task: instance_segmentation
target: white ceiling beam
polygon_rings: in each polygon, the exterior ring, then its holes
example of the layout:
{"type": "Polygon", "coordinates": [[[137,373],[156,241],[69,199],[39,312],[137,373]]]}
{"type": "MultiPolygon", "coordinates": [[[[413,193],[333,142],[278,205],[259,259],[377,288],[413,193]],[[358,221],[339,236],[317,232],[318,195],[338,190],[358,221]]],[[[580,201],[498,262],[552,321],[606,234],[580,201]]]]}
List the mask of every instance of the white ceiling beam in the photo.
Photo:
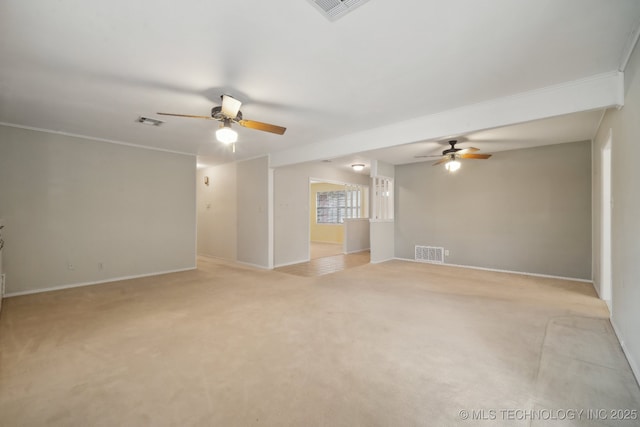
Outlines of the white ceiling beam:
{"type": "Polygon", "coordinates": [[[584,111],[624,106],[624,77],[622,72],[615,71],[561,84],[437,113],[306,145],[276,152],[270,155],[271,167],[278,167],[310,161],[334,158],[366,151],[423,141],[436,140],[483,130],[584,111]]]}

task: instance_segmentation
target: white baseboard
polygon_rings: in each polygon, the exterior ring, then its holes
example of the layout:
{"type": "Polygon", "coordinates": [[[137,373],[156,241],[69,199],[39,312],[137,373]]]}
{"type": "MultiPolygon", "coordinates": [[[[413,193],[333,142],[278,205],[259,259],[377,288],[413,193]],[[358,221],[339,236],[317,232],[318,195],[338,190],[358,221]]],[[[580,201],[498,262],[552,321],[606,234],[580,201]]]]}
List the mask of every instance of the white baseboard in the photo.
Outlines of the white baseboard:
{"type": "Polygon", "coordinates": [[[297,264],[309,262],[310,260],[310,258],[306,258],[308,259],[304,259],[296,261],[286,263],[276,264],[274,268],[284,267],[297,264]]]}
{"type": "Polygon", "coordinates": [[[197,257],[209,258],[212,259],[229,262],[233,262],[234,263],[238,261],[235,259],[228,258],[217,256],[206,254],[198,254],[197,257]]]}
{"type": "Polygon", "coordinates": [[[464,265],[452,264],[444,263],[440,264],[436,263],[430,263],[419,261],[413,259],[399,258],[397,257],[393,259],[404,261],[412,262],[422,264],[437,265],[470,269],[496,272],[516,274],[539,277],[557,279],[575,281],[593,284],[592,280],[577,278],[550,275],[526,272],[507,270],[498,269],[481,267],[464,265]]]}
{"type": "Polygon", "coordinates": [[[637,383],[640,385],[640,369],[636,363],[635,360],[629,352],[628,348],[625,344],[625,341],[622,335],[613,318],[611,316],[610,322],[616,335],[619,342],[627,360],[635,377],[637,383]]]}
{"type": "Polygon", "coordinates": [[[396,259],[400,260],[404,260],[403,259],[391,257],[386,259],[380,260],[375,260],[377,261],[370,260],[370,264],[378,264],[382,263],[396,259]]]}
{"type": "Polygon", "coordinates": [[[198,267],[194,267],[156,272],[136,275],[117,277],[96,281],[85,282],[63,285],[32,290],[7,293],[4,297],[7,298],[19,296],[54,291],[72,288],[95,285],[125,280],[154,276],[173,273],[195,270],[198,267]]]}
{"type": "Polygon", "coordinates": [[[223,257],[216,256],[205,254],[198,254],[199,257],[201,257],[213,259],[243,265],[252,267],[265,270],[271,270],[272,268],[265,266],[247,262],[240,261],[236,259],[223,258],[223,257]]]}
{"type": "Polygon", "coordinates": [[[600,285],[596,283],[596,280],[593,280],[592,283],[594,289],[599,298],[602,299],[602,297],[600,293],[600,285]]]}
{"type": "Polygon", "coordinates": [[[605,302],[608,308],[611,317],[612,311],[612,303],[610,299],[609,300],[602,298],[602,296],[600,290],[600,285],[595,282],[597,281],[593,280],[592,283],[594,289],[599,298],[605,302]]]}
{"type": "Polygon", "coordinates": [[[272,270],[269,267],[252,263],[241,261],[236,260],[235,262],[242,265],[251,267],[263,270],[272,270]]]}
{"type": "Polygon", "coordinates": [[[363,249],[359,249],[347,252],[345,253],[348,254],[360,253],[363,252],[370,251],[370,248],[365,248],[363,249]]]}

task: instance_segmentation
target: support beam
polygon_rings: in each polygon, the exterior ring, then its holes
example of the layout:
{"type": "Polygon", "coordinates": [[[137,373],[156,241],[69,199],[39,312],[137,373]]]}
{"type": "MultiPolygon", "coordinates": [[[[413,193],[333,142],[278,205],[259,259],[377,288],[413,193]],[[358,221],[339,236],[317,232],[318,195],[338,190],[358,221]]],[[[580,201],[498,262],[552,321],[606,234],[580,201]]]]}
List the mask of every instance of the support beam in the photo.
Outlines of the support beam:
{"type": "Polygon", "coordinates": [[[271,154],[270,167],[277,167],[317,160],[334,158],[361,152],[428,140],[435,140],[478,131],[579,112],[624,106],[624,77],[622,72],[617,71],[591,77],[488,101],[400,122],[393,124],[285,150],[271,154]]]}

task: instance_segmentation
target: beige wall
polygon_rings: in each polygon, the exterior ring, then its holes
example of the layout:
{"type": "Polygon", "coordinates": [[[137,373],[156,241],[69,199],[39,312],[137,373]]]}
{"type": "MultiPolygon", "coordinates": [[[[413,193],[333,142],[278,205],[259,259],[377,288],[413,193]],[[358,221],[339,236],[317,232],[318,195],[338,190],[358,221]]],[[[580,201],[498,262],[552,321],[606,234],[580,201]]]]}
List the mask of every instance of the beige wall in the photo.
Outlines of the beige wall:
{"type": "Polygon", "coordinates": [[[195,268],[195,157],[89,140],[51,133],[0,126],[0,215],[5,223],[4,265],[8,293],[21,293],[140,275],[195,268]]]}
{"type": "Polygon", "coordinates": [[[397,257],[414,259],[414,245],[440,246],[450,250],[450,256],[445,259],[447,263],[591,280],[591,143],[587,141],[495,153],[491,159],[480,161],[464,161],[461,169],[454,174],[447,173],[443,167],[433,167],[429,161],[396,167],[396,211],[395,252],[397,257]]]}
{"type": "Polygon", "coordinates": [[[370,224],[370,263],[380,263],[394,258],[395,251],[394,222],[390,221],[372,221],[370,224]]]}
{"type": "Polygon", "coordinates": [[[268,180],[268,157],[262,157],[237,163],[237,251],[237,260],[249,264],[266,268],[270,267],[269,256],[270,250],[268,200],[269,195],[268,180]]]}
{"type": "Polygon", "coordinates": [[[369,218],[361,218],[359,219],[345,219],[344,226],[344,242],[343,249],[345,253],[354,253],[364,251],[370,249],[370,223],[369,218]]]}
{"type": "Polygon", "coordinates": [[[196,187],[197,193],[198,231],[197,235],[198,249],[198,254],[232,260],[236,260],[237,254],[237,207],[236,162],[222,165],[199,169],[197,175],[196,187]],[[204,184],[204,176],[209,177],[209,186],[204,184]]]}
{"type": "Polygon", "coordinates": [[[316,219],[316,214],[317,192],[336,191],[344,191],[345,187],[344,185],[325,183],[311,183],[310,188],[310,199],[309,197],[310,209],[309,211],[310,215],[310,240],[314,242],[343,243],[344,239],[344,226],[341,224],[317,224],[316,219]]]}
{"type": "Polygon", "coordinates": [[[309,186],[310,178],[321,180],[359,184],[368,186],[370,179],[367,175],[350,172],[325,163],[316,162],[277,168],[274,172],[274,262],[276,266],[306,261],[309,259],[309,231],[310,223],[309,186]]]}
{"type": "Polygon", "coordinates": [[[600,229],[600,214],[603,202],[600,196],[601,160],[602,150],[611,129],[613,138],[612,149],[612,227],[611,234],[612,256],[612,322],[637,378],[640,378],[640,288],[640,228],[639,224],[640,212],[640,168],[638,164],[640,157],[640,51],[637,45],[625,74],[625,106],[619,110],[611,110],[607,112],[601,124],[594,141],[594,204],[593,208],[594,220],[594,279],[596,288],[599,288],[600,229]]]}
{"type": "Polygon", "coordinates": [[[198,212],[198,254],[237,261],[261,267],[268,268],[270,248],[268,214],[268,156],[249,160],[200,169],[197,178],[198,212]],[[204,184],[204,176],[209,176],[209,186],[204,184]]]}

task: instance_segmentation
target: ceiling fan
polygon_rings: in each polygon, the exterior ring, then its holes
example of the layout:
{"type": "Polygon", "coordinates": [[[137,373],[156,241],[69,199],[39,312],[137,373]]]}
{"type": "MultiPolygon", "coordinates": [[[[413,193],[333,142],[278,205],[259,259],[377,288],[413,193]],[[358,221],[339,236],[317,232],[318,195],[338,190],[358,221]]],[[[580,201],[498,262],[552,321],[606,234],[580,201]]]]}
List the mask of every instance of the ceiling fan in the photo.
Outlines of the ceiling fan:
{"type": "Polygon", "coordinates": [[[243,119],[243,115],[240,110],[241,102],[229,95],[221,95],[222,105],[218,106],[212,108],[210,116],[191,115],[158,112],[159,115],[215,120],[221,122],[220,128],[216,132],[216,138],[222,143],[229,144],[237,142],[237,132],[231,128],[231,124],[236,123],[243,127],[272,133],[282,135],[286,132],[286,128],[266,123],[250,120],[243,119]]]}
{"type": "Polygon", "coordinates": [[[464,149],[456,148],[455,144],[459,141],[455,140],[451,140],[447,142],[451,145],[451,147],[443,151],[441,156],[439,155],[427,155],[415,156],[415,158],[434,157],[443,157],[432,165],[434,166],[445,163],[445,168],[450,172],[454,172],[460,168],[460,164],[459,159],[487,159],[491,157],[491,154],[476,154],[475,152],[479,151],[479,148],[469,147],[464,149]]]}

